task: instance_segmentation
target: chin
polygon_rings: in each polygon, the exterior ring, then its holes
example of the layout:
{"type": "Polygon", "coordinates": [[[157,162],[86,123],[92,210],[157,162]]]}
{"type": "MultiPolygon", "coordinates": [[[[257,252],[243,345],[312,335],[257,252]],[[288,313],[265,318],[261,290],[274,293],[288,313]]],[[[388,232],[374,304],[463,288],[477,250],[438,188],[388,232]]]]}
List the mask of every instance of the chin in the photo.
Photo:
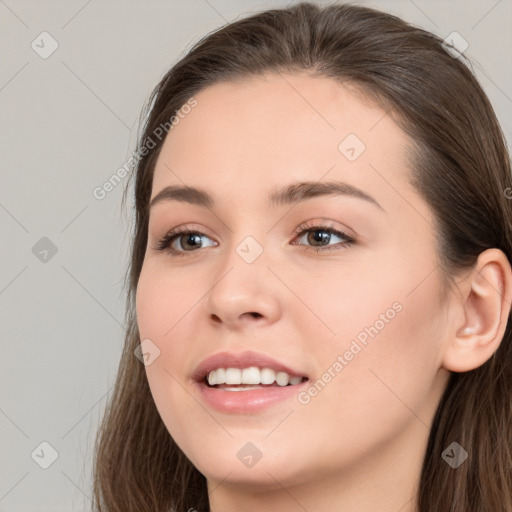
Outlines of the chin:
{"type": "Polygon", "coordinates": [[[226,484],[247,485],[268,489],[279,489],[283,486],[299,484],[311,478],[311,464],[308,464],[300,447],[276,448],[268,439],[264,447],[265,434],[252,436],[253,441],[241,440],[230,439],[223,443],[212,443],[212,449],[197,446],[192,450],[183,450],[197,469],[202,474],[210,481],[226,484]],[[301,457],[296,457],[296,453],[301,453],[301,457]]]}

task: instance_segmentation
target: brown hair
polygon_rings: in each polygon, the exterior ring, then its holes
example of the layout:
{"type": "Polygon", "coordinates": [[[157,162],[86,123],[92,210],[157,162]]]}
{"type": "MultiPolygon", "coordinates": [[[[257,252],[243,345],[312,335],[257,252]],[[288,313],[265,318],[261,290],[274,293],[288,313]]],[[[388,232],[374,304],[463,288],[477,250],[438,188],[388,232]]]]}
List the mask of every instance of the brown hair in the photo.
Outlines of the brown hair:
{"type": "MultiPolygon", "coordinates": [[[[350,4],[320,6],[309,3],[298,3],[291,7],[258,13],[224,26],[201,39],[160,81],[145,106],[143,133],[139,136],[135,191],[135,223],[130,267],[126,276],[128,283],[125,344],[115,386],[96,440],[94,466],[94,505],[103,512],[159,512],[196,510],[209,511],[206,481],[173,441],[155,407],[143,366],[133,354],[140,341],[135,312],[135,294],[147,244],[148,210],[154,168],[164,137],[147,154],[142,149],[157,127],[169,121],[187,101],[204,88],[219,81],[234,81],[267,72],[297,72],[352,84],[380,103],[412,139],[411,182],[432,208],[438,228],[439,266],[449,282],[462,270],[472,267],[481,251],[498,247],[512,262],[512,209],[505,193],[511,185],[511,167],[505,139],[491,105],[463,56],[457,59],[444,49],[440,38],[385,12],[350,4]]],[[[509,315],[506,331],[499,348],[487,362],[473,371],[451,374],[433,422],[421,474],[417,506],[420,512],[452,511],[457,512],[512,512],[512,323],[509,315]],[[453,470],[440,455],[454,440],[469,452],[469,459],[453,470]]]]}

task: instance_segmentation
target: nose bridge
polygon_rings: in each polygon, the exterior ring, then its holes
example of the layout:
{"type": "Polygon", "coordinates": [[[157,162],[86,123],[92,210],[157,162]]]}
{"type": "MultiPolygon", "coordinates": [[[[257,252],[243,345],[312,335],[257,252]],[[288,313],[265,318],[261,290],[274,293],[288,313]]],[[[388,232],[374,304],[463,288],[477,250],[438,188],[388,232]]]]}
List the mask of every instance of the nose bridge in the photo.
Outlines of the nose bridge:
{"type": "MultiPolygon", "coordinates": [[[[227,254],[220,256],[223,262],[219,265],[217,274],[207,299],[208,314],[216,316],[223,322],[235,322],[242,317],[261,318],[259,317],[275,318],[278,302],[271,275],[267,267],[268,261],[262,241],[257,240],[255,236],[248,234],[240,236],[234,230],[227,254]]],[[[263,229],[257,232],[264,233],[263,229]]],[[[256,235],[260,238],[264,235],[256,235]]]]}
{"type": "Polygon", "coordinates": [[[245,269],[250,273],[254,273],[256,266],[259,270],[260,267],[265,268],[265,262],[268,262],[269,240],[267,223],[263,217],[262,212],[258,211],[253,208],[252,201],[248,200],[245,207],[251,209],[243,215],[239,215],[237,221],[232,223],[226,245],[228,253],[220,257],[225,259],[226,270],[234,266],[240,270],[245,269]],[[252,219],[246,222],[244,219],[252,219]]]}
{"type": "MultiPolygon", "coordinates": [[[[265,265],[268,263],[265,253],[263,242],[260,243],[253,235],[245,235],[240,239],[239,235],[237,241],[234,237],[230,243],[226,253],[220,256],[222,263],[220,263],[217,284],[213,286],[219,290],[226,286],[237,287],[231,291],[239,296],[241,291],[253,294],[260,289],[259,284],[268,279],[264,279],[269,272],[265,265]]],[[[236,233],[232,235],[236,238],[236,233]]]]}

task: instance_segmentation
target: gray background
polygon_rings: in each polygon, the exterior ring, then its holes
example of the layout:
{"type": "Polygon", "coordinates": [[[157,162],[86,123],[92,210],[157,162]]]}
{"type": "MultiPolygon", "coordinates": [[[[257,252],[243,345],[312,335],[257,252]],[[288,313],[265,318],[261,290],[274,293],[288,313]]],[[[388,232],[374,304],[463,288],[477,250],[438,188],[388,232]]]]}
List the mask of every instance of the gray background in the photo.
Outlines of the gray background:
{"type": "MultiPolygon", "coordinates": [[[[228,21],[265,8],[286,6],[289,2],[245,0],[135,1],[80,0],[53,2],[0,0],[0,238],[0,310],[2,335],[0,417],[1,441],[0,512],[89,510],[93,443],[98,421],[113,384],[123,341],[124,298],[121,284],[128,261],[131,209],[125,214],[120,205],[124,182],[99,201],[92,193],[115,173],[133,152],[141,108],[153,87],[167,70],[197,39],[228,21]],[[45,30],[58,42],[58,49],[44,60],[31,46],[33,40],[48,51],[49,40],[41,44],[39,36],[45,30]],[[51,462],[51,449],[40,443],[48,442],[59,456],[46,470],[39,465],[51,462]],[[51,242],[57,252],[44,253],[51,242]]],[[[476,74],[496,110],[510,146],[512,139],[512,0],[445,1],[411,0],[357,2],[385,10],[444,37],[457,30],[470,45],[464,54],[472,59],[476,74]]]]}

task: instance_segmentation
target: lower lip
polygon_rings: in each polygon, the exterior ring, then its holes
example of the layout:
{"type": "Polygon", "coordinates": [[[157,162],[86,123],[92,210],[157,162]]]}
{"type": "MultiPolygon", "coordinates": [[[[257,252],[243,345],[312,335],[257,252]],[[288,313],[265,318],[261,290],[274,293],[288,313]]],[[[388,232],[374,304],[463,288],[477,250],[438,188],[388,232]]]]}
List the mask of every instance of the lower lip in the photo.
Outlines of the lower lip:
{"type": "Polygon", "coordinates": [[[277,386],[241,391],[228,391],[221,389],[207,386],[204,382],[196,383],[199,387],[199,391],[204,401],[207,405],[216,410],[229,413],[250,413],[259,411],[271,406],[276,403],[296,397],[299,392],[307,385],[309,381],[291,386],[277,386]]]}

